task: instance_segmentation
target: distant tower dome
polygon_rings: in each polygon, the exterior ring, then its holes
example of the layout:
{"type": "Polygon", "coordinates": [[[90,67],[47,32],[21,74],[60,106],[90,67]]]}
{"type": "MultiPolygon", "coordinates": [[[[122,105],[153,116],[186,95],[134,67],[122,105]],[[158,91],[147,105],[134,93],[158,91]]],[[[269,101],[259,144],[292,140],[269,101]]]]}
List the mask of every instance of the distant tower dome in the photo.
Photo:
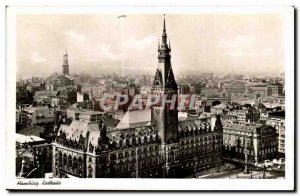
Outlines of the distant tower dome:
{"type": "Polygon", "coordinates": [[[65,52],[63,56],[63,66],[62,64],[63,70],[63,74],[65,75],[69,75],[69,68],[68,59],[68,55],[66,50],[65,48],[65,52]]]}

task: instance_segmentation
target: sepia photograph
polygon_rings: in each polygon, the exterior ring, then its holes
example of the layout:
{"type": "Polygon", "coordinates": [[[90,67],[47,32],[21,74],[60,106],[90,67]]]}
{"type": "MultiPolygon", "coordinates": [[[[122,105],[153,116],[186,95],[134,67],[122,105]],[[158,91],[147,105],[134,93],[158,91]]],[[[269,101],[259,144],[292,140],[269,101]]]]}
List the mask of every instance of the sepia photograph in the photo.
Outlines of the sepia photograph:
{"type": "Polygon", "coordinates": [[[7,98],[7,145],[8,189],[113,190],[235,190],[235,184],[240,186],[237,190],[294,190],[294,57],[294,7],[260,8],[219,7],[182,9],[170,8],[110,8],[91,8],[79,9],[68,7],[64,9],[47,7],[13,7],[7,7],[7,98]],[[214,183],[221,183],[220,187],[215,187],[214,183]],[[162,183],[170,184],[163,188],[162,183]],[[154,183],[155,187],[148,188],[154,183]]]}

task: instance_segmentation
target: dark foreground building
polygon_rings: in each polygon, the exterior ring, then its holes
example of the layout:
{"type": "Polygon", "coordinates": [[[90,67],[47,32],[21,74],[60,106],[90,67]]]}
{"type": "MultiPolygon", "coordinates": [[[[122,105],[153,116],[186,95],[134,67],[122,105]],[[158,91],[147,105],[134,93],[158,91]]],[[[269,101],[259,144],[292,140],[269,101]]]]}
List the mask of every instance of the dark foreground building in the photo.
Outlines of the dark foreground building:
{"type": "MultiPolygon", "coordinates": [[[[119,122],[108,114],[94,111],[88,111],[80,112],[74,116],[71,124],[65,124],[61,125],[58,131],[58,136],[53,144],[53,171],[54,177],[79,177],[84,178],[107,177],[140,177],[149,178],[154,177],[158,178],[165,177],[183,177],[196,171],[219,165],[222,160],[222,147],[223,137],[221,120],[219,116],[215,119],[211,117],[190,117],[179,120],[177,108],[178,100],[175,101],[175,109],[172,109],[169,104],[163,105],[159,103],[153,106],[151,110],[135,111],[128,112],[125,116],[129,116],[127,120],[119,122]]],[[[172,95],[177,95],[178,90],[171,64],[170,47],[167,43],[167,36],[164,19],[162,42],[158,48],[158,55],[159,65],[157,69],[151,91],[153,95],[167,95],[168,99],[172,99],[172,95]]]]}

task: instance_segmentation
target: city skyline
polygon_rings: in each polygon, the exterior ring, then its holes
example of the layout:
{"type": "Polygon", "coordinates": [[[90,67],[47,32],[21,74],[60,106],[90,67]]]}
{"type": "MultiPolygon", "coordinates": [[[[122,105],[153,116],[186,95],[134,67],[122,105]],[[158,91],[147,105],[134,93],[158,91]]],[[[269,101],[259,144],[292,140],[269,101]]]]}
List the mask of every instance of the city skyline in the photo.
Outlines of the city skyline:
{"type": "MultiPolygon", "coordinates": [[[[44,15],[38,16],[23,15],[17,17],[17,78],[28,78],[34,76],[48,76],[62,69],[62,56],[66,48],[69,54],[70,74],[88,73],[103,74],[121,71],[122,57],[123,53],[123,63],[128,73],[153,73],[157,67],[157,47],[161,32],[161,23],[162,15],[129,15],[120,18],[116,15],[44,15]]],[[[171,40],[173,70],[177,74],[185,72],[189,73],[200,72],[255,74],[259,73],[278,74],[284,71],[284,46],[283,17],[278,14],[232,15],[208,15],[166,15],[166,24],[169,31],[168,36],[171,40]]]]}

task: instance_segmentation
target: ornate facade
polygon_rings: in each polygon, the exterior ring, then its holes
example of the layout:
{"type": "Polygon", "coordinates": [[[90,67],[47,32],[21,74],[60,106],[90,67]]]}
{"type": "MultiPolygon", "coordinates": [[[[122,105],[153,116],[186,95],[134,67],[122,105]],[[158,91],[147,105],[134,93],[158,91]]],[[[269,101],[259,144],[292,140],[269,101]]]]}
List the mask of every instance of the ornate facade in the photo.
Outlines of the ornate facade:
{"type": "Polygon", "coordinates": [[[276,129],[270,126],[258,126],[254,124],[248,125],[244,124],[224,123],[224,129],[223,133],[224,155],[225,159],[231,160],[237,162],[244,163],[247,154],[247,160],[249,164],[255,164],[262,163],[266,159],[271,159],[277,158],[278,154],[277,148],[278,144],[276,129]]]}
{"type": "Polygon", "coordinates": [[[165,106],[161,103],[152,106],[151,110],[142,112],[150,112],[150,119],[142,120],[122,126],[118,126],[121,121],[114,119],[110,114],[101,112],[89,111],[80,112],[73,120],[71,124],[65,124],[61,125],[58,131],[57,137],[53,145],[53,170],[54,176],[62,177],[73,176],[86,178],[117,177],[140,177],[149,178],[153,177],[157,178],[166,177],[183,177],[192,173],[196,170],[205,169],[219,164],[222,160],[222,125],[219,115],[213,123],[213,117],[188,117],[182,120],[178,119],[177,103],[178,105],[177,94],[178,90],[171,64],[170,43],[167,45],[167,36],[164,19],[162,42],[158,48],[158,65],[151,91],[152,95],[166,96],[169,101],[175,97],[175,107],[171,107],[168,102],[165,106]]]}

